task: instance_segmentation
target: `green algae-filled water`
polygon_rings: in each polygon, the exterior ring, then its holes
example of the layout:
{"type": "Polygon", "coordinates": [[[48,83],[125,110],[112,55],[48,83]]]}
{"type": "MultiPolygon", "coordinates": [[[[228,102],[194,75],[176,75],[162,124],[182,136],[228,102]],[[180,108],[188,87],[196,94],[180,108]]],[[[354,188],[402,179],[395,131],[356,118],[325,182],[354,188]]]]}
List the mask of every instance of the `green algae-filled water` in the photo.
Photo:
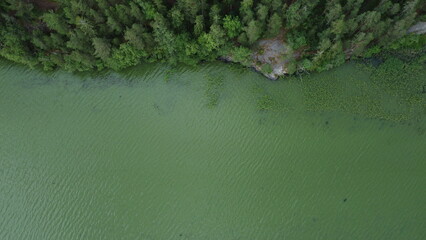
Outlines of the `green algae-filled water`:
{"type": "Polygon", "coordinates": [[[421,87],[426,84],[425,70],[408,74],[397,72],[388,74],[389,80],[380,81],[375,75],[380,72],[350,64],[329,72],[271,82],[255,73],[232,65],[208,64],[196,68],[182,67],[173,69],[163,65],[142,65],[121,73],[74,75],[62,72],[47,74],[2,62],[0,66],[0,239],[10,240],[30,239],[51,240],[140,239],[144,240],[189,239],[201,240],[338,239],[426,239],[426,97],[421,87]],[[391,79],[396,73],[402,79],[397,86],[391,79]]]}

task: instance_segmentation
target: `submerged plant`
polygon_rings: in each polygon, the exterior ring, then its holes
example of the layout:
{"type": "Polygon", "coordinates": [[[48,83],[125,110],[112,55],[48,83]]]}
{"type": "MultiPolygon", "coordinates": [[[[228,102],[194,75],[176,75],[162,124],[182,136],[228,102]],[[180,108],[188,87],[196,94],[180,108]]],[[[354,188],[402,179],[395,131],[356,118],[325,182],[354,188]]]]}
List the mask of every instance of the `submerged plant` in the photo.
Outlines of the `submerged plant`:
{"type": "Polygon", "coordinates": [[[265,94],[258,99],[257,104],[257,108],[260,110],[264,111],[269,110],[273,110],[274,108],[275,103],[273,99],[270,95],[265,94]]]}
{"type": "Polygon", "coordinates": [[[217,106],[219,99],[220,95],[220,91],[224,84],[224,80],[222,76],[207,76],[207,81],[205,95],[207,99],[207,106],[210,108],[217,106]]]}

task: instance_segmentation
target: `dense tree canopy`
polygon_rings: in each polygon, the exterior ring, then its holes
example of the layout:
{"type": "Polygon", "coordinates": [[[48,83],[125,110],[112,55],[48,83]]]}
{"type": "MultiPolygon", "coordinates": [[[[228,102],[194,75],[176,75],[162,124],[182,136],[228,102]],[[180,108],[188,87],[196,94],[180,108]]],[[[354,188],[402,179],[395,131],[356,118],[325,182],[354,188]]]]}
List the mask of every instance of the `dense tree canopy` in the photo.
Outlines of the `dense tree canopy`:
{"type": "Polygon", "coordinates": [[[80,71],[110,68],[118,70],[143,62],[164,61],[175,63],[181,62],[191,64],[195,64],[201,60],[212,60],[220,56],[234,56],[236,60],[246,64],[253,46],[260,38],[281,37],[298,55],[299,65],[310,70],[325,70],[342,63],[349,57],[362,55],[368,47],[388,45],[405,34],[406,30],[414,21],[416,14],[424,4],[417,0],[246,0],[239,1],[229,0],[119,0],[1,0],[0,5],[0,56],[13,61],[34,67],[41,66],[48,71],[59,67],[72,71],[80,71]]]}

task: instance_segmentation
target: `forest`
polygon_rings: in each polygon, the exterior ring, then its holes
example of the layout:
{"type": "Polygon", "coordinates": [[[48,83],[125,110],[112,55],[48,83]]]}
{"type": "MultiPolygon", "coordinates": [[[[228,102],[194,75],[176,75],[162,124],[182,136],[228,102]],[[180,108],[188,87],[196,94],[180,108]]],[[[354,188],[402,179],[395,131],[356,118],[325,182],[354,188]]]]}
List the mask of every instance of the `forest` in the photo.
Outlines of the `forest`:
{"type": "Polygon", "coordinates": [[[291,51],[283,57],[288,58],[288,72],[293,73],[297,71],[321,71],[330,69],[341,64],[350,59],[373,54],[390,47],[397,48],[399,39],[404,39],[403,45],[425,46],[424,37],[404,37],[408,28],[419,18],[424,18],[425,1],[419,0],[227,0],[220,1],[211,0],[17,0],[1,0],[0,5],[0,57],[35,68],[39,67],[47,71],[61,68],[71,72],[80,71],[109,69],[118,70],[144,62],[166,62],[172,64],[181,63],[195,65],[202,61],[212,61],[224,56],[228,56],[246,66],[251,55],[256,49],[256,44],[260,39],[279,38],[289,46],[291,51]]]}

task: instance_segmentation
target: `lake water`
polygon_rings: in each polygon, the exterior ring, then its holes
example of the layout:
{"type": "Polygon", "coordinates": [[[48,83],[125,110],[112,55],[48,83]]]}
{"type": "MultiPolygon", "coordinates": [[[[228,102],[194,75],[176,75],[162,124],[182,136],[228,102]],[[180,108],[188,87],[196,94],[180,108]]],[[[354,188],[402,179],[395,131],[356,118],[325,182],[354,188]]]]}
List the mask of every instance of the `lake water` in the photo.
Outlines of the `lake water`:
{"type": "MultiPolygon", "coordinates": [[[[330,72],[272,82],[253,72],[232,65],[208,64],[195,68],[185,67],[173,68],[163,65],[142,65],[121,73],[74,75],[62,72],[47,74],[2,62],[0,66],[0,239],[72,240],[77,239],[141,239],[145,240],[188,239],[200,240],[275,239],[426,239],[426,95],[414,91],[409,97],[417,102],[411,106],[390,91],[379,91],[382,85],[373,83],[368,72],[351,63],[330,72]]],[[[426,75],[421,73],[412,84],[425,83],[426,75]]]]}

